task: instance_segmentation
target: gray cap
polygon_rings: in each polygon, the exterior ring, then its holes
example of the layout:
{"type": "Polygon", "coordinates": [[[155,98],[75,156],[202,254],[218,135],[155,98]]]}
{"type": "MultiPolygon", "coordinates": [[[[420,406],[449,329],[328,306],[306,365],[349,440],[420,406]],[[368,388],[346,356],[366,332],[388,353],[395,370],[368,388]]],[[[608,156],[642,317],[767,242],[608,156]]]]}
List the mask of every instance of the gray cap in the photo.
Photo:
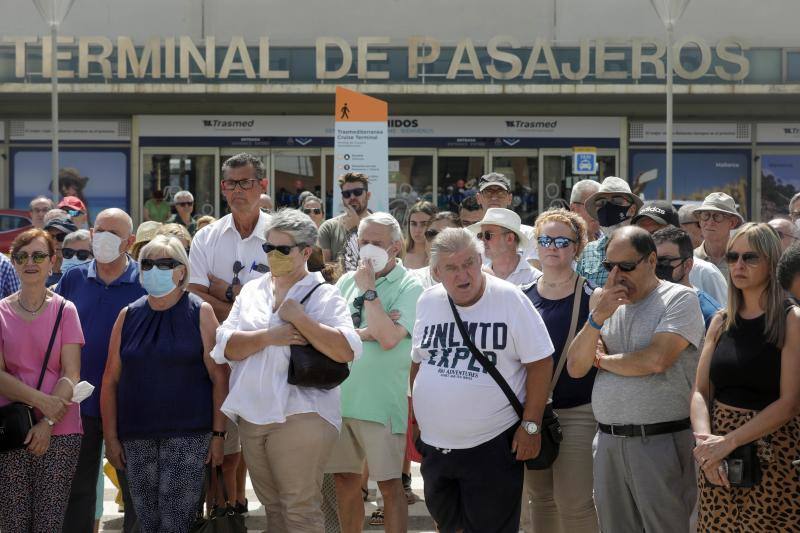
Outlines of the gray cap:
{"type": "Polygon", "coordinates": [[[739,220],[739,224],[744,223],[744,219],[740,213],[736,210],[735,200],[728,194],[721,192],[712,192],[706,197],[701,205],[695,209],[694,214],[695,218],[697,219],[702,211],[715,211],[724,213],[735,217],[739,220]]]}
{"type": "Polygon", "coordinates": [[[492,172],[479,177],[478,190],[481,191],[490,186],[499,186],[507,191],[511,191],[511,183],[505,175],[496,172],[492,172]]]}
{"type": "Polygon", "coordinates": [[[698,205],[696,204],[684,204],[679,208],[678,212],[678,216],[680,224],[696,223],[697,221],[694,215],[694,211],[697,209],[698,205]]]}

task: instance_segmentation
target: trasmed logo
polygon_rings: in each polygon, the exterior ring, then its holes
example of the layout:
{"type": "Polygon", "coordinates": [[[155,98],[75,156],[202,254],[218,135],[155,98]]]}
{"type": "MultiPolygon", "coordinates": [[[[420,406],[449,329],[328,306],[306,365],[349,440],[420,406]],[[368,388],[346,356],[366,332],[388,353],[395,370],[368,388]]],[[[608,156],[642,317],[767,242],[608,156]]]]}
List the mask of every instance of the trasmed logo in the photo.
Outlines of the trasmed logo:
{"type": "Polygon", "coordinates": [[[558,120],[540,120],[536,121],[520,120],[506,120],[505,123],[507,128],[526,129],[552,130],[557,128],[558,124],[558,120]]]}
{"type": "Polygon", "coordinates": [[[207,119],[203,119],[203,123],[204,127],[218,129],[251,129],[254,125],[254,120],[229,120],[207,119]]]}

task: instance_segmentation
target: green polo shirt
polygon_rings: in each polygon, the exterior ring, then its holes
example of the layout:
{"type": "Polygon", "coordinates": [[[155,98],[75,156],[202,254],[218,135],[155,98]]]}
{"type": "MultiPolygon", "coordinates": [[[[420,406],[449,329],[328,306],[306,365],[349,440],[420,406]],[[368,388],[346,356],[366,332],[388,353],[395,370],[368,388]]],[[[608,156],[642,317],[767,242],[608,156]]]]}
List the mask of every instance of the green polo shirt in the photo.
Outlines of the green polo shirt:
{"type": "MultiPolygon", "coordinates": [[[[398,310],[401,314],[397,323],[406,329],[409,334],[391,350],[384,351],[377,341],[364,341],[362,356],[352,363],[349,377],[341,386],[342,416],[389,425],[394,434],[406,433],[408,414],[407,394],[411,359],[411,334],[415,321],[416,303],[423,290],[419,281],[404,268],[398,259],[397,264],[387,275],[376,280],[376,290],[385,311],[398,310]]],[[[357,312],[353,304],[354,299],[364,293],[355,285],[354,272],[348,272],[338,280],[337,286],[348,304],[351,315],[357,312]]],[[[361,312],[362,320],[360,327],[365,328],[369,323],[369,312],[362,308],[361,312]]]]}

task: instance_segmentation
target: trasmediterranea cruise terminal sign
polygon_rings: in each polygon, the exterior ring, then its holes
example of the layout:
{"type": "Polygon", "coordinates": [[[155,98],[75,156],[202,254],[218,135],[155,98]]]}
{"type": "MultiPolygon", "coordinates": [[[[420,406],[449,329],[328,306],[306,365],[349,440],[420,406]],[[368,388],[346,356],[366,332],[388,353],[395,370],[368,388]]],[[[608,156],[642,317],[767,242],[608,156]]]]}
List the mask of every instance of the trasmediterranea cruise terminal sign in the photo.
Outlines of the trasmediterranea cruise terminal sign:
{"type": "MultiPolygon", "coordinates": [[[[155,37],[139,44],[126,36],[59,36],[58,66],[54,70],[51,59],[51,37],[23,36],[3,36],[0,40],[0,83],[26,82],[32,83],[48,81],[56,69],[60,80],[73,82],[164,83],[322,83],[330,81],[368,81],[372,83],[587,83],[662,83],[665,78],[666,47],[663,41],[653,38],[583,40],[572,45],[557,45],[546,39],[500,35],[479,43],[467,37],[457,42],[442,43],[434,37],[411,37],[403,41],[380,36],[362,37],[349,41],[336,36],[312,38],[306,46],[281,46],[266,36],[247,38],[239,36],[223,41],[210,36],[198,42],[187,36],[155,37]]],[[[731,37],[712,42],[698,38],[684,38],[675,43],[677,83],[722,83],[748,80],[752,58],[748,43],[731,37]]]]}

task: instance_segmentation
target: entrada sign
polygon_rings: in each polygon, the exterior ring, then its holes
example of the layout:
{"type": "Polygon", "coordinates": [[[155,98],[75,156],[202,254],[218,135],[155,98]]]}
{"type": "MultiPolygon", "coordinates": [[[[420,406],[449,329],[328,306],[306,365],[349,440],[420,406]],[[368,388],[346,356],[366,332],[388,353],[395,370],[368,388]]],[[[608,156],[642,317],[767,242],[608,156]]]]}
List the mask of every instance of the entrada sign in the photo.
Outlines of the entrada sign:
{"type": "MultiPolygon", "coordinates": [[[[292,80],[291,69],[275,69],[270,66],[270,39],[265,36],[250,44],[238,35],[225,44],[218,43],[214,37],[206,37],[202,45],[185,36],[150,39],[141,46],[135,46],[130,36],[119,36],[114,40],[104,36],[65,37],[59,37],[58,74],[59,79],[83,79],[100,76],[108,80],[145,79],[152,81],[201,77],[210,80],[227,80],[234,72],[236,80],[292,80]],[[217,64],[217,50],[225,50],[221,64],[217,64]],[[65,62],[73,66],[77,61],[77,69],[65,69],[65,62]]],[[[556,48],[549,40],[537,39],[529,45],[512,36],[495,36],[482,45],[468,38],[456,43],[444,79],[500,80],[526,82],[544,77],[557,82],[568,83],[587,79],[631,81],[643,80],[643,66],[653,73],[647,78],[665,79],[666,45],[652,38],[582,40],[577,46],[556,48]],[[572,50],[571,59],[557,61],[560,50],[572,50]],[[478,53],[484,49],[491,62],[482,61],[478,53]]],[[[314,44],[316,81],[339,80],[354,74],[358,80],[390,80],[388,51],[399,48],[389,37],[359,37],[354,44],[338,37],[319,37],[314,44]]],[[[675,63],[675,75],[685,80],[696,80],[708,75],[726,81],[740,81],[749,75],[750,62],[745,53],[750,47],[736,38],[723,38],[712,46],[700,38],[684,38],[675,43],[676,59],[684,49],[694,49],[700,58],[698,64],[686,65],[678,59],[675,63]]],[[[7,36],[2,39],[14,48],[14,77],[20,79],[31,76],[52,77],[51,37],[7,36]],[[30,72],[28,54],[41,59],[42,72],[30,72]]],[[[426,67],[443,58],[441,41],[431,37],[410,37],[404,47],[407,52],[407,81],[417,81],[424,76],[426,67]]]]}

